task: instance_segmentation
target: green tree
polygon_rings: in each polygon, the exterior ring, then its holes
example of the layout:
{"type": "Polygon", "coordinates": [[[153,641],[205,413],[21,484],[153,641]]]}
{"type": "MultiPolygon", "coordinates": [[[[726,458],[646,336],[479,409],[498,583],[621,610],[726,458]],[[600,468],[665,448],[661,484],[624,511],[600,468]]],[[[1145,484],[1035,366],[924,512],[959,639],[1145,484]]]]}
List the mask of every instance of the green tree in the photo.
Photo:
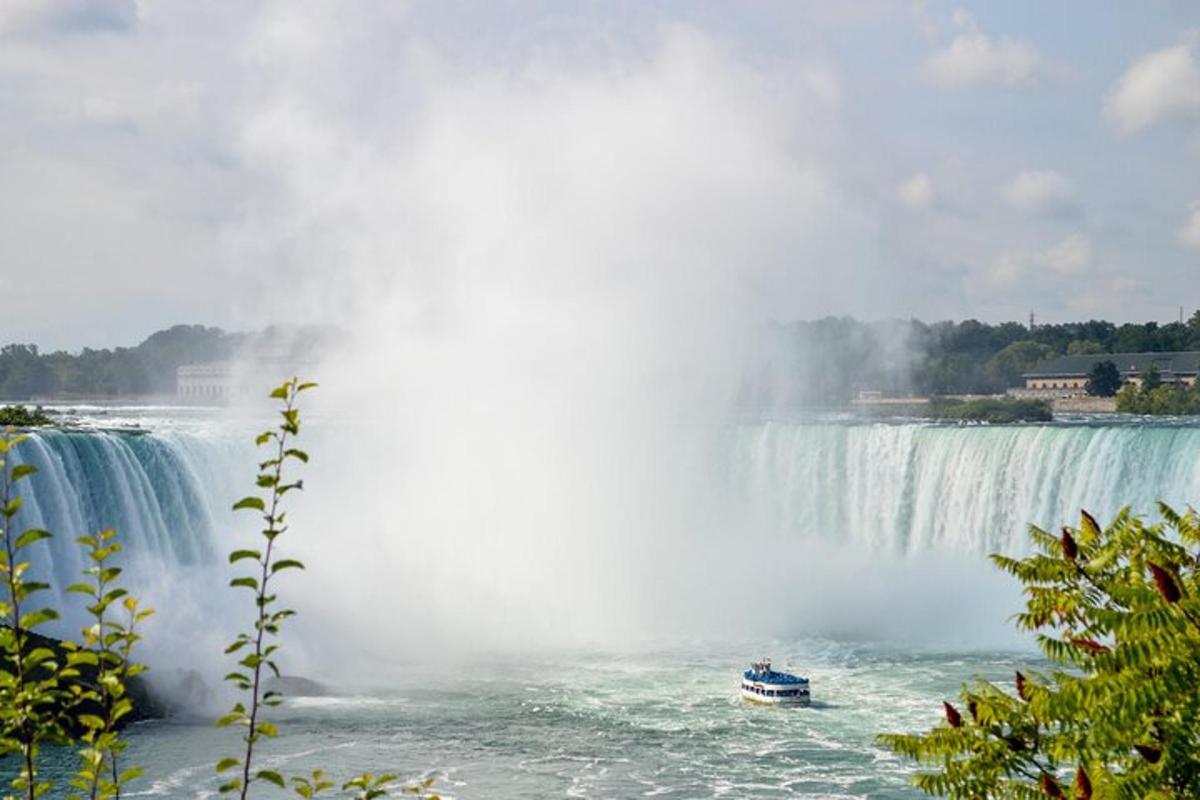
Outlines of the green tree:
{"type": "Polygon", "coordinates": [[[1085,390],[1089,395],[1107,397],[1113,396],[1121,388],[1123,381],[1117,366],[1110,360],[1106,360],[1094,364],[1088,376],[1085,390]]]}
{"type": "Polygon", "coordinates": [[[885,734],[879,738],[885,746],[931,769],[916,774],[914,784],[928,794],[959,798],[1009,798],[1066,797],[1069,791],[1077,798],[1187,798],[1200,796],[1200,597],[1200,519],[1192,509],[1182,516],[1160,503],[1161,521],[1149,525],[1125,508],[1104,530],[1084,511],[1076,528],[1064,528],[1058,537],[1033,526],[1029,531],[1037,552],[1023,559],[992,555],[993,563],[1022,582],[1027,600],[1024,611],[1016,616],[1018,626],[1034,634],[1043,653],[1056,667],[1046,675],[1018,670],[1011,685],[1000,686],[982,681],[961,691],[961,706],[943,703],[945,722],[922,734],[885,734]]]}
{"type": "Polygon", "coordinates": [[[1126,413],[1148,413],[1143,408],[1142,399],[1137,387],[1132,384],[1126,384],[1116,393],[1116,411],[1126,413]]]}
{"type": "Polygon", "coordinates": [[[1054,352],[1051,347],[1032,341],[1025,340],[1012,343],[1002,349],[987,362],[985,372],[1002,388],[1021,384],[1023,375],[1038,364],[1053,356],[1054,352]]]}
{"type": "Polygon", "coordinates": [[[1099,342],[1093,340],[1075,339],[1070,342],[1067,347],[1067,355],[1086,355],[1101,354],[1106,352],[1104,346],[1099,342]]]}
{"type": "Polygon", "coordinates": [[[1140,375],[1140,387],[1143,394],[1148,394],[1163,385],[1160,371],[1151,363],[1140,375]]]}

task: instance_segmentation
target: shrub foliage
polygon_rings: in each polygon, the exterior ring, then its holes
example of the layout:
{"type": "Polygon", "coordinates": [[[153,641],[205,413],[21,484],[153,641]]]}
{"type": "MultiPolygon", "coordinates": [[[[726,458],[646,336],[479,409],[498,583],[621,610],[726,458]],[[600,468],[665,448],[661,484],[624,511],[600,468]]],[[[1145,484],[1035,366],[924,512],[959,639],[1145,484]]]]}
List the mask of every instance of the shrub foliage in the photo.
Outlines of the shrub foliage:
{"type": "Polygon", "coordinates": [[[1010,398],[982,398],[967,400],[952,398],[933,398],[927,410],[928,415],[937,419],[958,420],[974,422],[1004,423],[1038,421],[1049,421],[1054,417],[1050,407],[1045,401],[1010,398]]]}
{"type": "Polygon", "coordinates": [[[882,744],[930,769],[917,773],[913,783],[928,794],[959,798],[1177,798],[1200,797],[1200,561],[1200,519],[1193,510],[1183,515],[1160,503],[1161,520],[1150,525],[1125,509],[1104,529],[1085,511],[1077,527],[1063,529],[1058,537],[1035,527],[1029,531],[1038,552],[1023,559],[992,555],[993,563],[1022,582],[1027,599],[1015,622],[1032,633],[1054,669],[1045,675],[1017,672],[1012,683],[1004,686],[983,682],[963,689],[959,705],[944,703],[945,721],[924,734],[888,734],[880,737],[882,744]]]}

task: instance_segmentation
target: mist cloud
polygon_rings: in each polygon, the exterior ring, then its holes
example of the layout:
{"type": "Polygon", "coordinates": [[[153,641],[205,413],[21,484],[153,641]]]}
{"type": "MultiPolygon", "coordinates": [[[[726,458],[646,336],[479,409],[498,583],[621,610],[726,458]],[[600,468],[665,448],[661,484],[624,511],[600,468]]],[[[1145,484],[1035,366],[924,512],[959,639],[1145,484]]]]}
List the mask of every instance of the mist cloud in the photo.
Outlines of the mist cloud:
{"type": "Polygon", "coordinates": [[[724,536],[704,498],[706,448],[732,407],[748,341],[774,288],[818,280],[822,264],[793,260],[820,228],[845,226],[833,165],[822,157],[839,119],[829,76],[786,84],[721,40],[690,26],[666,25],[642,50],[610,49],[581,63],[568,54],[535,52],[501,69],[464,62],[417,40],[387,51],[372,46],[383,24],[369,17],[348,20],[330,5],[328,14],[264,16],[243,52],[266,63],[241,135],[245,160],[259,165],[261,193],[247,199],[257,213],[231,236],[241,262],[262,265],[253,253],[277,255],[273,268],[244,276],[277,284],[280,305],[348,327],[354,345],[323,368],[321,461],[307,503],[310,575],[325,603],[306,612],[332,636],[352,608],[357,642],[429,641],[482,647],[627,636],[682,621],[655,613],[669,588],[673,606],[706,593],[707,574],[665,569],[690,581],[664,581],[662,565],[676,563],[705,535],[724,536]],[[348,96],[361,111],[351,123],[340,110],[348,96]],[[391,613],[374,619],[383,586],[391,613]]]}

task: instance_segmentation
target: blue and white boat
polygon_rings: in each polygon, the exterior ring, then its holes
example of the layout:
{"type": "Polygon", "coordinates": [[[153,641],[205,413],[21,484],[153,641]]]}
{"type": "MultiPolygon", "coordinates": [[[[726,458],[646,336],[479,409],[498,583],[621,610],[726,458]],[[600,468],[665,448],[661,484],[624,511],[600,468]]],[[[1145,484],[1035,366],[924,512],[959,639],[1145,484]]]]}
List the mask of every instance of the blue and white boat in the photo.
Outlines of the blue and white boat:
{"type": "Polygon", "coordinates": [[[752,663],[750,668],[743,673],[741,684],[741,694],[744,699],[760,703],[780,705],[808,705],[810,701],[809,679],[789,673],[775,671],[772,667],[770,660],[765,659],[752,663]]]}

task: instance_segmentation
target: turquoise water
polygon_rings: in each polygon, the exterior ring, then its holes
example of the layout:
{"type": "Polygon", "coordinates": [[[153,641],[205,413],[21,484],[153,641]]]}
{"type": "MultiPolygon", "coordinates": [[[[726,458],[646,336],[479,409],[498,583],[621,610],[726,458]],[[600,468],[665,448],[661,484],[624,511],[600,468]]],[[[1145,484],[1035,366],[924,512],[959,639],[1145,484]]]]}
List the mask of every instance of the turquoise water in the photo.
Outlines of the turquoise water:
{"type": "MultiPolygon", "coordinates": [[[[323,767],[340,776],[363,770],[393,771],[412,779],[434,774],[445,795],[458,798],[629,797],[696,798],[898,798],[919,796],[905,784],[909,767],[873,744],[874,733],[927,727],[939,717],[941,699],[954,697],[961,683],[979,675],[1005,681],[1030,657],[1004,653],[917,652],[818,640],[731,646],[702,643],[637,655],[602,653],[434,670],[415,667],[399,671],[386,689],[351,696],[291,699],[277,716],[285,735],[264,754],[264,763],[292,775],[323,767]],[[738,675],[751,653],[772,652],[778,664],[789,659],[813,681],[814,705],[808,708],[771,708],[745,703],[738,698],[738,675]]],[[[176,722],[139,724],[132,733],[130,755],[148,767],[139,795],[169,797],[211,797],[217,785],[210,764],[232,747],[234,735],[205,723],[176,722]]]]}
{"type": "MultiPolygon", "coordinates": [[[[985,592],[986,552],[1025,550],[1024,525],[1068,522],[1085,506],[1104,519],[1126,502],[1148,512],[1159,497],[1181,507],[1200,495],[1200,432],[1192,421],[1085,420],[1068,424],[979,427],[825,421],[736,424],[718,432],[704,469],[704,491],[675,528],[664,532],[632,515],[628,543],[579,533],[580,558],[530,558],[565,543],[558,535],[496,540],[492,530],[456,527],[443,512],[478,496],[480,485],[467,483],[427,515],[391,520],[395,530],[419,532],[404,540],[346,538],[330,514],[316,532],[334,549],[395,556],[381,564],[335,559],[366,584],[330,609],[299,587],[295,602],[304,606],[287,653],[337,666],[332,674],[370,676],[371,686],[323,698],[293,698],[276,716],[285,737],[265,747],[263,764],[293,775],[322,767],[341,779],[357,771],[394,771],[411,780],[433,773],[447,796],[459,798],[791,797],[862,798],[916,797],[907,784],[911,767],[874,746],[875,733],[927,728],[940,717],[942,701],[976,676],[1005,681],[1034,655],[983,649],[1020,598],[985,592]],[[738,698],[738,677],[748,661],[767,654],[811,677],[815,704],[808,709],[747,706],[738,698]],[[589,642],[588,621],[619,619],[656,618],[677,636],[641,638],[641,650],[572,650],[545,632],[576,631],[589,642]],[[482,633],[509,645],[503,657],[424,668],[433,650],[408,651],[418,624],[473,645],[482,633]],[[369,670],[353,654],[364,634],[338,622],[372,615],[371,633],[386,636],[369,670]],[[402,598],[394,581],[400,564],[421,564],[418,591],[402,598]],[[522,567],[516,578],[492,558],[522,567]]],[[[247,432],[209,419],[150,419],[134,410],[128,417],[147,431],[37,432],[17,455],[42,471],[27,483],[24,524],[50,527],[60,535],[37,548],[38,569],[61,588],[82,564],[74,537],[116,522],[132,554],[125,577],[161,613],[147,655],[159,673],[194,666],[215,686],[226,668],[217,655],[244,608],[232,604],[224,559],[237,530],[228,505],[249,482],[247,432]]],[[[134,794],[162,797],[212,797],[219,783],[210,765],[236,750],[237,734],[212,727],[216,709],[130,730],[130,758],[147,769],[134,794]]],[[[312,561],[305,585],[330,587],[324,561],[312,561]]],[[[48,753],[61,772],[71,754],[48,753]]],[[[491,472],[470,473],[490,486],[491,472]]],[[[63,632],[80,621],[69,611],[63,632]]]]}

